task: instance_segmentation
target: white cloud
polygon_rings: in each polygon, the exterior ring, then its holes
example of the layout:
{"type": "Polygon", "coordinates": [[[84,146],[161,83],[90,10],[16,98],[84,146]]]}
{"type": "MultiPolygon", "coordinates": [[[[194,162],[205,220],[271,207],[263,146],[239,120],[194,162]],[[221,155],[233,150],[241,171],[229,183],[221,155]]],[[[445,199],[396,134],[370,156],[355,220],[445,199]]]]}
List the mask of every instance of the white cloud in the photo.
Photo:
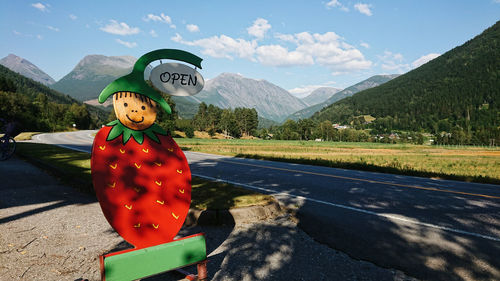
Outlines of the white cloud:
{"type": "Polygon", "coordinates": [[[186,25],[187,30],[190,32],[198,32],[200,31],[198,26],[193,24],[190,24],[186,25]]]}
{"type": "Polygon", "coordinates": [[[31,6],[43,12],[47,12],[49,11],[48,9],[49,5],[47,4],[45,5],[39,2],[37,3],[35,3],[31,4],[31,6]]]}
{"type": "MultiPolygon", "coordinates": [[[[233,59],[236,57],[247,59],[254,62],[259,62],[264,65],[283,67],[298,66],[305,66],[317,64],[327,67],[331,71],[335,73],[344,72],[349,72],[371,68],[372,62],[366,59],[360,50],[345,42],[343,38],[333,32],[327,32],[322,34],[318,33],[301,32],[296,34],[278,34],[274,37],[288,43],[287,46],[277,44],[259,45],[258,38],[250,41],[243,39],[235,39],[225,35],[216,36],[192,41],[185,41],[179,33],[171,38],[173,41],[190,46],[197,46],[202,48],[202,53],[213,57],[233,59]]],[[[264,33],[259,33],[258,36],[263,36],[264,33]]]]}
{"type": "Polygon", "coordinates": [[[435,53],[432,53],[422,56],[418,59],[413,62],[412,61],[411,67],[413,68],[417,68],[426,63],[440,56],[440,54],[435,53]]]}
{"type": "Polygon", "coordinates": [[[42,39],[43,39],[42,35],[38,34],[39,35],[28,34],[22,33],[16,30],[13,30],[13,33],[14,35],[28,38],[34,38],[34,37],[41,40],[42,39]]]}
{"type": "Polygon", "coordinates": [[[361,52],[352,46],[344,42],[342,38],[333,32],[327,32],[323,34],[310,34],[306,32],[296,34],[299,43],[296,50],[314,57],[315,61],[321,65],[323,65],[335,71],[351,71],[369,68],[372,64],[371,61],[366,60],[361,52]]]}
{"type": "Polygon", "coordinates": [[[369,4],[358,3],[354,5],[354,8],[359,11],[359,12],[368,16],[371,16],[372,14],[371,7],[373,6],[369,4]]]}
{"type": "Polygon", "coordinates": [[[315,90],[321,87],[326,87],[323,85],[306,85],[308,86],[299,87],[288,90],[291,94],[299,98],[303,98],[309,95],[315,90]]]}
{"type": "Polygon", "coordinates": [[[187,45],[192,46],[197,46],[203,48],[202,53],[213,57],[220,58],[225,58],[232,59],[236,56],[242,58],[253,60],[252,57],[254,55],[257,44],[255,41],[247,41],[243,39],[234,39],[228,36],[224,35],[210,37],[193,41],[185,41],[180,34],[177,33],[176,36],[172,37],[171,39],[176,42],[187,45]]]}
{"type": "Polygon", "coordinates": [[[254,22],[252,26],[247,28],[248,34],[257,37],[258,39],[262,39],[265,35],[267,31],[271,28],[271,26],[268,22],[268,21],[262,18],[257,18],[254,22]]]}
{"type": "Polygon", "coordinates": [[[137,43],[135,42],[131,42],[123,41],[119,39],[116,39],[116,42],[129,48],[133,48],[137,46],[137,43]]]}
{"type": "Polygon", "coordinates": [[[370,45],[368,43],[362,42],[360,45],[365,48],[368,49],[370,48],[370,45]]]}
{"type": "Polygon", "coordinates": [[[150,33],[151,36],[154,37],[158,37],[158,35],[155,30],[151,30],[150,33]]]}
{"type": "Polygon", "coordinates": [[[394,73],[402,73],[406,72],[410,69],[410,65],[406,63],[404,63],[404,59],[402,54],[398,53],[393,53],[389,51],[385,51],[383,56],[378,56],[381,61],[381,67],[382,69],[390,71],[394,73]]]}
{"type": "Polygon", "coordinates": [[[60,30],[59,28],[48,25],[46,27],[51,30],[57,32],[61,31],[60,30]]]}
{"type": "Polygon", "coordinates": [[[187,45],[193,46],[195,44],[190,44],[192,43],[184,40],[183,40],[182,36],[178,33],[175,33],[177,34],[173,37],[171,37],[171,40],[175,42],[187,45]]]}
{"type": "Polygon", "coordinates": [[[327,7],[337,7],[343,5],[337,0],[333,0],[327,3],[326,4],[327,7]]]}
{"type": "Polygon", "coordinates": [[[276,35],[275,33],[275,38],[277,38],[283,41],[288,42],[295,42],[295,37],[293,35],[289,34],[283,34],[277,33],[276,35]]]}
{"type": "Polygon", "coordinates": [[[169,24],[173,23],[172,22],[171,18],[163,13],[162,13],[159,15],[149,14],[142,19],[147,22],[151,21],[156,22],[161,22],[169,24]]]}
{"type": "Polygon", "coordinates": [[[175,29],[176,27],[173,23],[172,25],[172,20],[170,16],[166,15],[163,13],[162,13],[159,15],[149,14],[144,17],[143,20],[147,22],[151,21],[155,22],[159,22],[167,24],[169,24],[171,28],[175,29]]]}
{"type": "Polygon", "coordinates": [[[101,30],[108,33],[119,35],[131,35],[136,34],[140,32],[140,29],[136,27],[131,27],[127,24],[123,22],[120,23],[115,20],[110,20],[109,24],[99,29],[101,30]]]}
{"type": "Polygon", "coordinates": [[[289,66],[310,65],[314,64],[313,58],[310,54],[306,54],[302,52],[296,51],[289,51],[285,48],[279,45],[265,45],[257,48],[256,50],[258,61],[264,65],[277,66],[289,66]]]}
{"type": "Polygon", "coordinates": [[[342,4],[337,0],[332,0],[326,3],[327,10],[328,9],[335,8],[339,8],[341,10],[345,12],[348,12],[349,10],[347,7],[342,4]]]}
{"type": "Polygon", "coordinates": [[[76,20],[78,17],[76,15],[72,14],[70,14],[69,17],[71,20],[76,20]]]}
{"type": "Polygon", "coordinates": [[[347,72],[345,71],[335,71],[330,74],[333,76],[337,76],[347,74],[347,72]]]}

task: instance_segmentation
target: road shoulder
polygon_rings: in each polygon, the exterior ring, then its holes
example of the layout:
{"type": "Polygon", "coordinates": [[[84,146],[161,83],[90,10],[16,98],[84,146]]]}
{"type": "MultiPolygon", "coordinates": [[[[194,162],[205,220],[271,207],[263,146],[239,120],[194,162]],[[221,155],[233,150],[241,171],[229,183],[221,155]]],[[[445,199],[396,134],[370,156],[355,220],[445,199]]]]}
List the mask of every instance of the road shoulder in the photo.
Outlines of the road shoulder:
{"type": "MultiPolygon", "coordinates": [[[[1,274],[8,280],[24,279],[29,280],[74,280],[81,278],[92,280],[99,280],[99,267],[98,256],[104,253],[131,247],[113,231],[102,214],[99,205],[92,196],[80,192],[63,184],[37,167],[15,157],[0,163],[0,177],[6,179],[2,185],[1,216],[0,232],[1,274]]],[[[202,232],[206,233],[209,258],[208,271],[211,280],[393,280],[413,280],[400,272],[381,268],[366,262],[354,260],[344,254],[316,242],[299,229],[288,213],[283,213],[269,218],[253,220],[249,218],[218,226],[208,225],[185,226],[180,232],[181,236],[202,232]]],[[[149,280],[177,280],[182,277],[175,273],[166,273],[149,280]]]]}

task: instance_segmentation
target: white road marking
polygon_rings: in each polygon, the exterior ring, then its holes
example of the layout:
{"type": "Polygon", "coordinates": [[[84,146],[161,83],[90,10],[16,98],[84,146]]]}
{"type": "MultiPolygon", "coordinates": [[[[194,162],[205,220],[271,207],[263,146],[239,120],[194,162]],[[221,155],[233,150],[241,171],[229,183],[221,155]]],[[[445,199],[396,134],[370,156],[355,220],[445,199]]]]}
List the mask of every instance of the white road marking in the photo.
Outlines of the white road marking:
{"type": "Polygon", "coordinates": [[[66,145],[58,144],[52,144],[54,145],[65,148],[77,151],[87,153],[91,153],[87,150],[78,148],[66,145]]]}
{"type": "Polygon", "coordinates": [[[313,202],[327,205],[352,211],[366,214],[384,218],[390,220],[395,220],[436,229],[466,235],[489,240],[497,242],[500,242],[500,237],[495,237],[462,230],[448,227],[441,226],[400,217],[394,215],[386,214],[382,214],[367,210],[363,209],[334,203],[310,198],[281,192],[274,190],[236,182],[228,180],[223,180],[216,178],[208,176],[192,173],[192,175],[198,177],[218,182],[222,182],[244,187],[255,190],[263,191],[268,193],[271,195],[277,195],[277,194],[291,197],[299,199],[313,202]]]}
{"type": "MultiPolygon", "coordinates": [[[[388,214],[382,214],[363,209],[315,199],[302,196],[285,193],[274,190],[232,181],[228,180],[223,180],[208,176],[192,173],[192,175],[198,177],[218,182],[223,182],[255,190],[263,191],[268,193],[271,195],[280,195],[287,196],[303,200],[327,205],[352,211],[380,217],[385,219],[399,221],[441,230],[459,234],[466,235],[498,242],[500,242],[500,237],[495,237],[467,231],[423,222],[388,214]]],[[[85,150],[60,144],[55,144],[55,145],[87,153],[90,152],[85,150]]],[[[39,135],[34,136],[40,141],[39,135]]],[[[196,154],[202,154],[201,152],[196,154]]]]}

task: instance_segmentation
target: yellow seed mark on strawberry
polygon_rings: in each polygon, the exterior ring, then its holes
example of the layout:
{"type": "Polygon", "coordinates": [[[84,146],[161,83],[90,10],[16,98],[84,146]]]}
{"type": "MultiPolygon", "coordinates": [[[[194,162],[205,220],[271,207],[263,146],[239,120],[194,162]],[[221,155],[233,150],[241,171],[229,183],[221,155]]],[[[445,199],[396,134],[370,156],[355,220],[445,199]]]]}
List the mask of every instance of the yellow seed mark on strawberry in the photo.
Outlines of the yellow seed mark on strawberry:
{"type": "Polygon", "coordinates": [[[116,182],[112,182],[114,183],[108,183],[107,185],[112,188],[114,188],[116,186],[116,182]]]}
{"type": "Polygon", "coordinates": [[[155,183],[159,186],[163,185],[162,184],[162,182],[160,181],[155,181],[155,183]]]}
{"type": "Polygon", "coordinates": [[[131,210],[132,209],[132,205],[125,205],[125,207],[129,210],[131,210]]]}
{"type": "Polygon", "coordinates": [[[126,151],[123,149],[119,149],[120,153],[124,154],[126,151]]]}
{"type": "Polygon", "coordinates": [[[105,150],[105,145],[104,146],[100,146],[98,147],[102,150],[105,150]]]}
{"type": "Polygon", "coordinates": [[[134,228],[140,228],[141,224],[139,223],[135,225],[134,224],[134,228]]]}
{"type": "Polygon", "coordinates": [[[162,164],[163,163],[158,162],[154,162],[154,164],[160,167],[162,164]]]}
{"type": "Polygon", "coordinates": [[[145,153],[148,153],[149,151],[149,149],[143,149],[141,150],[145,153]]]}
{"type": "Polygon", "coordinates": [[[136,163],[133,164],[135,165],[137,169],[140,169],[141,167],[141,165],[136,163]]]}
{"type": "Polygon", "coordinates": [[[175,150],[172,148],[168,148],[169,153],[170,152],[173,152],[175,150]]]}
{"type": "Polygon", "coordinates": [[[140,188],[134,187],[133,189],[138,193],[142,190],[140,188]]]}
{"type": "Polygon", "coordinates": [[[171,213],[174,218],[177,219],[179,218],[179,215],[175,215],[173,212],[171,213]]]}
{"type": "Polygon", "coordinates": [[[164,204],[164,201],[156,200],[156,202],[162,205],[164,204]]]}
{"type": "Polygon", "coordinates": [[[156,224],[152,224],[155,229],[158,229],[159,225],[159,224],[154,225],[156,224]]]}
{"type": "Polygon", "coordinates": [[[177,173],[182,174],[183,171],[178,169],[177,168],[177,173]]]}
{"type": "Polygon", "coordinates": [[[113,168],[111,169],[116,169],[117,168],[117,164],[111,165],[110,163],[109,167],[113,168]]]}
{"type": "Polygon", "coordinates": [[[182,194],[186,193],[185,192],[185,190],[183,189],[179,189],[179,192],[182,194]]]}

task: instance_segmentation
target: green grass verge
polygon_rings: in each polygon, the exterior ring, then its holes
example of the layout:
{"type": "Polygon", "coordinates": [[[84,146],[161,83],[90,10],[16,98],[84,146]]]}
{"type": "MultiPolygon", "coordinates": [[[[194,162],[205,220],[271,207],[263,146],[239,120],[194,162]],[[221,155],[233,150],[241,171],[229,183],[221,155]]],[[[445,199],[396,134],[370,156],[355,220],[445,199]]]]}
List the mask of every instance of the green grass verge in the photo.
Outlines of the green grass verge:
{"type": "Polygon", "coordinates": [[[240,157],[305,164],[359,170],[456,180],[483,183],[500,184],[500,148],[495,147],[451,146],[447,147],[437,146],[405,144],[361,143],[331,142],[259,140],[224,140],[202,139],[175,139],[180,147],[185,150],[240,157]]]}
{"type": "MultiPolygon", "coordinates": [[[[17,147],[16,154],[56,176],[65,183],[81,191],[88,193],[93,193],[90,165],[90,154],[76,151],[52,145],[31,143],[17,143],[17,147]]],[[[218,210],[268,204],[274,200],[271,196],[258,193],[242,188],[225,183],[213,182],[194,177],[192,179],[192,199],[191,206],[203,210],[207,209],[218,210]]]]}

